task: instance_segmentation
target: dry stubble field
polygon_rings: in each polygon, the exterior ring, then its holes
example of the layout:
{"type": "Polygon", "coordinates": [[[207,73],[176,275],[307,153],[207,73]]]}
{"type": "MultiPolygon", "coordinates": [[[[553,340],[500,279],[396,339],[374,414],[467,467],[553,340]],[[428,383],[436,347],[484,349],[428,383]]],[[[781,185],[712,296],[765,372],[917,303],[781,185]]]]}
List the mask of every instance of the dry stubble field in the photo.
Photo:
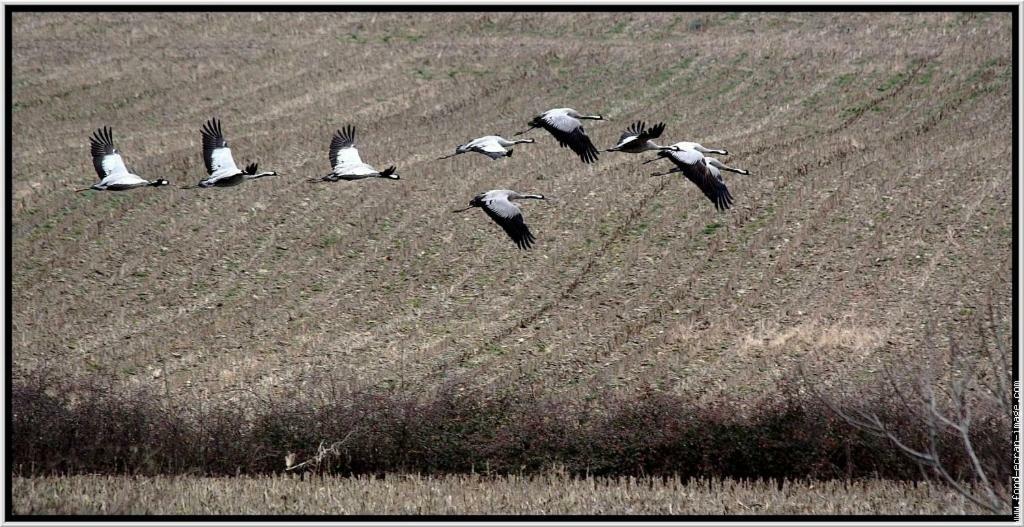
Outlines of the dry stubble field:
{"type": "Polygon", "coordinates": [[[128,390],[153,391],[177,407],[265,397],[328,397],[325,387],[415,392],[454,382],[472,391],[506,384],[570,401],[655,389],[711,402],[727,399],[751,414],[804,364],[823,386],[872,386],[893,361],[922,360],[926,335],[957,336],[990,303],[1008,333],[1011,300],[1011,15],[1004,13],[346,13],[18,13],[13,14],[12,326],[14,379],[49,370],[68,380],[106,378],[128,390]],[[471,154],[437,162],[458,144],[483,134],[511,135],[543,109],[563,106],[611,118],[585,125],[598,148],[609,148],[632,120],[667,121],[666,141],[695,140],[730,150],[726,162],[751,170],[751,177],[726,174],[736,208],[719,214],[692,185],[679,177],[651,178],[643,156],[609,153],[588,167],[543,132],[500,162],[471,154]],[[183,190],[203,176],[198,127],[210,116],[220,116],[237,162],[255,161],[284,175],[229,189],[183,190]],[[491,187],[540,192],[554,199],[526,204],[526,218],[540,243],[520,253],[482,213],[448,213],[491,187]],[[71,193],[93,182],[87,137],[109,124],[129,167],[145,178],[170,178],[173,186],[122,193],[71,193]],[[402,180],[312,185],[303,179],[326,172],[329,134],[349,122],[358,128],[363,158],[376,166],[397,165],[402,180]]]}
{"type": "Polygon", "coordinates": [[[69,478],[19,478],[14,480],[14,508],[27,514],[161,514],[166,515],[239,514],[342,515],[407,514],[511,514],[671,515],[874,514],[978,514],[982,512],[950,489],[934,484],[909,485],[885,481],[768,482],[701,480],[686,482],[645,478],[593,478],[571,479],[557,473],[531,477],[513,476],[491,479],[473,475],[440,477],[404,476],[300,479],[288,477],[235,478],[74,476],[69,478]]]}

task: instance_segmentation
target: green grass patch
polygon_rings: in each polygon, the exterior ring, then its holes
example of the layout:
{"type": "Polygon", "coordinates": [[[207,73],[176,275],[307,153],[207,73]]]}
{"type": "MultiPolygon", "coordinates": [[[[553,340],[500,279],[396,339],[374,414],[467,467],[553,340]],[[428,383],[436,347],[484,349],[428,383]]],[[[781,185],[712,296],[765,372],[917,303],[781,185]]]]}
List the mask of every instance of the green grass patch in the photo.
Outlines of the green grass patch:
{"type": "Polygon", "coordinates": [[[736,88],[742,80],[738,78],[734,78],[729,81],[725,83],[720,84],[720,87],[718,91],[719,94],[726,94],[730,92],[736,88]]]}
{"type": "Polygon", "coordinates": [[[643,233],[649,226],[649,224],[645,222],[638,222],[632,226],[629,230],[630,235],[639,235],[643,233]]]}
{"type": "Polygon", "coordinates": [[[883,92],[889,90],[897,86],[906,79],[908,74],[904,72],[900,72],[893,75],[888,78],[880,85],[875,89],[883,92]]]}
{"type": "Polygon", "coordinates": [[[618,21],[613,27],[608,30],[608,34],[616,35],[622,33],[625,29],[627,25],[627,21],[618,21]]]}
{"type": "Polygon", "coordinates": [[[498,356],[503,356],[507,351],[502,347],[493,343],[489,343],[484,349],[487,353],[498,356]]]}
{"type": "Polygon", "coordinates": [[[318,245],[323,248],[327,248],[336,244],[341,240],[340,234],[336,232],[332,232],[322,237],[318,245]]]}
{"type": "Polygon", "coordinates": [[[415,77],[424,80],[429,80],[433,79],[433,75],[428,68],[423,67],[421,68],[416,68],[413,73],[415,77]]]}
{"type": "Polygon", "coordinates": [[[655,84],[661,84],[667,81],[673,77],[678,73],[689,68],[694,59],[691,55],[690,57],[685,57],[675,64],[659,72],[654,80],[655,84]]]}
{"type": "Polygon", "coordinates": [[[918,85],[927,85],[931,83],[934,73],[935,67],[934,65],[930,65],[925,68],[924,72],[920,75],[916,81],[918,85]]]}
{"type": "Polygon", "coordinates": [[[842,74],[837,77],[833,80],[832,85],[836,87],[841,87],[849,85],[857,76],[857,74],[851,73],[846,74],[842,74]]]}
{"type": "Polygon", "coordinates": [[[714,234],[717,230],[723,226],[723,224],[718,222],[714,222],[706,225],[702,231],[704,235],[710,235],[714,234]]]}
{"type": "Polygon", "coordinates": [[[347,35],[337,36],[338,41],[342,43],[356,43],[363,44],[368,42],[368,40],[357,33],[354,32],[347,35]]]}

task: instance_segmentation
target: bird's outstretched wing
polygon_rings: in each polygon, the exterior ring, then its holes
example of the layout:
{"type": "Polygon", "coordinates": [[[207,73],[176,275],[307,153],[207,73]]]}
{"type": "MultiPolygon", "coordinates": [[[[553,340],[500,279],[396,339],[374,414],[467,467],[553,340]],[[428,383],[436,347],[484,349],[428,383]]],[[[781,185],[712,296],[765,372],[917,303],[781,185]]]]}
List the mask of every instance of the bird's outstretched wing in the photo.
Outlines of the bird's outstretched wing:
{"type": "Polygon", "coordinates": [[[529,249],[536,240],[525,223],[520,208],[505,197],[505,196],[485,200],[482,207],[489,217],[500,226],[520,249],[529,249]]]}
{"type": "Polygon", "coordinates": [[[214,178],[230,176],[240,172],[236,165],[227,142],[223,134],[220,121],[216,118],[212,118],[204,124],[201,131],[202,137],[204,161],[208,176],[214,178]]]}
{"type": "Polygon", "coordinates": [[[657,138],[661,136],[666,126],[664,122],[659,122],[648,129],[641,132],[640,135],[640,140],[645,141],[657,138]]]}
{"type": "Polygon", "coordinates": [[[641,121],[637,121],[624,131],[615,147],[617,149],[629,148],[641,146],[648,141],[661,136],[665,128],[665,123],[658,123],[648,129],[645,122],[641,121]]]}
{"type": "Polygon", "coordinates": [[[96,130],[90,138],[91,153],[93,160],[94,167],[98,176],[101,180],[109,176],[119,177],[128,175],[129,173],[118,150],[114,147],[111,128],[104,127],[96,130]]]}
{"type": "Polygon", "coordinates": [[[646,124],[642,121],[637,121],[628,127],[621,135],[616,148],[621,148],[629,145],[634,142],[639,142],[641,135],[644,131],[646,124]]]}
{"type": "Polygon", "coordinates": [[[579,120],[564,114],[546,114],[539,119],[541,126],[554,136],[559,142],[562,147],[568,147],[580,157],[583,162],[592,163],[598,160],[598,151],[589,138],[579,120]]]}
{"type": "Polygon", "coordinates": [[[332,138],[329,151],[330,162],[333,169],[340,165],[349,164],[361,164],[362,162],[355,144],[356,135],[353,125],[348,125],[342,130],[337,130],[332,138]]]}

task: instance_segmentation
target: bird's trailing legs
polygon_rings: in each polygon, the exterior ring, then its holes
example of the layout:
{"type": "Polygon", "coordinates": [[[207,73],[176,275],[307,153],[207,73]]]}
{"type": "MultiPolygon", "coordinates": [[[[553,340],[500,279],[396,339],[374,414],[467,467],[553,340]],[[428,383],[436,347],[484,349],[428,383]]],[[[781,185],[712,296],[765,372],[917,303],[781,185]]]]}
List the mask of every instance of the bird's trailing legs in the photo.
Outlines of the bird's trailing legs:
{"type": "Polygon", "coordinates": [[[538,128],[538,126],[532,126],[532,125],[527,129],[513,134],[513,136],[518,136],[529,132],[533,130],[534,129],[538,128]]]}
{"type": "Polygon", "coordinates": [[[649,175],[653,177],[658,176],[663,176],[678,172],[682,171],[681,170],[681,169],[677,167],[664,172],[654,172],[649,175]]]}
{"type": "Polygon", "coordinates": [[[709,158],[706,159],[708,164],[717,168],[723,170],[743,175],[750,175],[748,170],[731,167],[714,158],[709,158]]]}

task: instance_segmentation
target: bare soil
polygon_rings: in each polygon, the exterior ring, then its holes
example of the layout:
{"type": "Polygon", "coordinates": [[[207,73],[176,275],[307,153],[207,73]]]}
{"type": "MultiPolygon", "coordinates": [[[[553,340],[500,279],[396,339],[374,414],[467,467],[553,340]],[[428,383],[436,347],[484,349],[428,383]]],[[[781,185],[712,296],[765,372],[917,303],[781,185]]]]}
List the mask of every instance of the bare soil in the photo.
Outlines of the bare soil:
{"type": "Polygon", "coordinates": [[[887,363],[924,354],[926,327],[943,337],[960,334],[973,313],[991,302],[1008,331],[1011,288],[1011,16],[985,13],[421,13],[16,13],[13,17],[13,345],[15,374],[48,367],[70,376],[111,376],[180,397],[205,398],[236,387],[269,394],[285,385],[313,393],[326,377],[346,385],[417,389],[457,378],[483,387],[500,380],[572,397],[647,387],[757,400],[802,363],[816,367],[822,382],[874,383],[887,363]],[[559,105],[609,116],[611,121],[586,123],[595,144],[607,149],[632,120],[667,121],[666,141],[693,140],[730,150],[726,162],[751,170],[752,176],[726,175],[737,206],[720,214],[682,177],[650,178],[647,156],[607,153],[587,167],[544,133],[501,162],[471,155],[435,160],[476,135],[519,131],[534,114],[559,105]],[[209,116],[220,116],[238,163],[255,161],[284,175],[228,189],[182,190],[203,176],[198,128],[209,116]],[[475,193],[492,187],[542,192],[553,200],[527,203],[524,213],[540,244],[520,253],[483,214],[451,215],[475,193]],[[128,165],[145,178],[170,178],[174,186],[123,193],[72,193],[94,181],[86,138],[101,125],[110,125],[128,165]],[[364,158],[376,166],[398,165],[402,180],[312,185],[302,180],[328,170],[327,147],[333,129],[355,124],[364,158]]]}

